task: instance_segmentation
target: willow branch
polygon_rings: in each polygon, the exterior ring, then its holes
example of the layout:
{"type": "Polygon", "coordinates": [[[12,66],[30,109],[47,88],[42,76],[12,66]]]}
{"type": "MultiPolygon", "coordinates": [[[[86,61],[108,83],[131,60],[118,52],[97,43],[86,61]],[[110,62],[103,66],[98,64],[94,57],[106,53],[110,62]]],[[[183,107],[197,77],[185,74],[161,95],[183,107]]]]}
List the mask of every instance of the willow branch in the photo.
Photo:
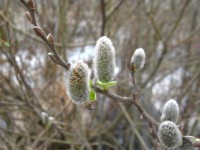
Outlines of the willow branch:
{"type": "Polygon", "coordinates": [[[135,99],[127,97],[123,97],[116,94],[112,93],[111,92],[107,90],[103,90],[95,86],[93,86],[93,89],[98,93],[105,95],[113,100],[117,102],[130,103],[134,104],[145,120],[149,123],[155,126],[156,127],[160,124],[150,116],[145,110],[142,106],[139,101],[141,100],[137,98],[138,99],[135,99]]]}
{"type": "MultiPolygon", "coordinates": [[[[27,18],[34,26],[34,30],[37,35],[48,45],[54,55],[54,56],[56,60],[55,62],[58,62],[55,64],[57,64],[68,70],[70,66],[69,62],[67,65],[63,60],[62,60],[57,51],[55,47],[54,41],[49,41],[46,36],[42,29],[38,24],[35,16],[35,6],[33,2],[33,0],[29,0],[27,3],[25,0],[20,0],[22,4],[26,7],[29,13],[26,13],[27,18]]],[[[54,37],[51,34],[52,38],[54,37]]],[[[51,60],[53,60],[52,57],[51,60]]]]}

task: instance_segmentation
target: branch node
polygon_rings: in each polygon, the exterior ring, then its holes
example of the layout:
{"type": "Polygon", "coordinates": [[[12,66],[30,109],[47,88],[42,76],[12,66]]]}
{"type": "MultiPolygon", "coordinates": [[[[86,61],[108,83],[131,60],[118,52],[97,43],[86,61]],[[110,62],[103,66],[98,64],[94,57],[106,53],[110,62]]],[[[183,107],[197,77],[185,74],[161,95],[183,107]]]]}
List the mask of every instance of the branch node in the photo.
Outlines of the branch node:
{"type": "Polygon", "coordinates": [[[56,64],[58,64],[58,62],[55,57],[53,53],[49,52],[48,55],[52,61],[56,64]]]}
{"type": "Polygon", "coordinates": [[[36,34],[43,39],[46,39],[46,37],[42,29],[38,26],[34,26],[33,28],[36,34]]]}
{"type": "Polygon", "coordinates": [[[47,41],[48,39],[49,44],[54,45],[54,43],[55,41],[53,36],[50,32],[47,36],[47,41]]]}
{"type": "Polygon", "coordinates": [[[28,19],[31,24],[33,20],[32,21],[32,17],[29,12],[25,12],[25,15],[27,19],[28,19]]]}
{"type": "Polygon", "coordinates": [[[28,0],[27,5],[29,8],[30,9],[34,10],[35,8],[33,1],[34,0],[28,0]]]}

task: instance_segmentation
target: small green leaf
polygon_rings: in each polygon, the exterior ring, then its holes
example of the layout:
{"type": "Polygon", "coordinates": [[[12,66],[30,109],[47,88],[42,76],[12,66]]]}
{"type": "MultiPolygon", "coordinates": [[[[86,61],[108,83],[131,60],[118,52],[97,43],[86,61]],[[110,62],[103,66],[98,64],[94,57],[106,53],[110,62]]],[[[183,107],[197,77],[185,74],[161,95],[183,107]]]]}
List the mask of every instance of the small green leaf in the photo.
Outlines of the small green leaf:
{"type": "Polygon", "coordinates": [[[96,94],[94,90],[92,89],[90,89],[89,98],[90,101],[95,101],[96,99],[96,94]]]}
{"type": "Polygon", "coordinates": [[[105,90],[106,90],[110,87],[116,85],[118,83],[116,81],[106,82],[108,83],[105,82],[97,81],[97,85],[98,85],[104,89],[105,90]]]}
{"type": "Polygon", "coordinates": [[[97,80],[97,85],[99,85],[102,89],[107,90],[107,87],[102,83],[104,82],[98,81],[97,80]]]}
{"type": "Polygon", "coordinates": [[[10,47],[10,44],[7,42],[6,42],[3,44],[7,47],[10,47]]]}
{"type": "Polygon", "coordinates": [[[117,81],[110,81],[112,82],[104,83],[104,84],[109,87],[112,86],[116,85],[117,83],[117,81]]]}

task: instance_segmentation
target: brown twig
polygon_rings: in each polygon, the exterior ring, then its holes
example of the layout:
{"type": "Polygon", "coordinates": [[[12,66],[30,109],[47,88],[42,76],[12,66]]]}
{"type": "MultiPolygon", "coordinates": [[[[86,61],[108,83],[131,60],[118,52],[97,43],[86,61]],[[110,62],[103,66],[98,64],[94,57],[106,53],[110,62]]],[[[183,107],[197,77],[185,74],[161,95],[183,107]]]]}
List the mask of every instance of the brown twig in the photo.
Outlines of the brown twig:
{"type": "MultiPolygon", "coordinates": [[[[190,1],[191,0],[186,0],[182,8],[181,9],[180,13],[174,25],[170,31],[168,35],[164,40],[163,38],[163,45],[164,47],[161,55],[155,67],[154,66],[154,70],[151,73],[147,79],[143,84],[142,87],[145,87],[149,82],[154,77],[157,72],[157,71],[160,67],[163,61],[165,55],[167,54],[168,50],[168,46],[167,44],[169,40],[172,36],[180,23],[183,17],[183,15],[187,6],[190,1]]],[[[151,18],[149,14],[148,15],[149,17],[156,33],[157,33],[159,38],[162,39],[162,36],[160,32],[156,26],[153,19],[151,18]]]]}
{"type": "MultiPolygon", "coordinates": [[[[28,37],[38,42],[46,44],[45,43],[45,42],[36,36],[33,35],[28,33],[28,32],[22,30],[17,27],[15,27],[17,26],[8,20],[10,19],[5,16],[4,15],[2,11],[0,11],[0,16],[4,21],[8,22],[11,28],[17,32],[26,36],[27,37],[28,37]]],[[[97,42],[93,41],[88,41],[90,42],[83,42],[71,43],[67,43],[66,46],[67,48],[71,48],[82,47],[89,45],[93,45],[97,42]]],[[[63,46],[62,43],[55,42],[54,45],[55,43],[55,47],[60,48],[64,47],[63,46]]],[[[30,21],[28,17],[26,18],[30,21]]],[[[25,13],[26,15],[28,14],[26,13],[25,13]]]]}
{"type": "Polygon", "coordinates": [[[146,121],[149,123],[150,128],[152,128],[152,130],[155,136],[156,136],[156,132],[155,134],[153,127],[155,127],[153,126],[158,127],[159,123],[152,118],[144,109],[141,104],[140,101],[137,89],[137,87],[135,79],[135,71],[136,71],[134,67],[130,67],[130,64],[128,67],[131,73],[133,86],[133,100],[134,104],[137,108],[146,121]]]}
{"type": "Polygon", "coordinates": [[[142,146],[145,150],[148,150],[149,149],[147,145],[144,141],[144,140],[138,131],[135,127],[134,123],[130,116],[125,108],[123,104],[119,104],[120,107],[123,113],[130,124],[132,128],[131,128],[136,135],[142,146]]]}
{"type": "Polygon", "coordinates": [[[102,20],[101,31],[101,35],[102,37],[105,33],[106,21],[106,5],[104,0],[101,0],[101,6],[102,20]]]}
{"type": "Polygon", "coordinates": [[[181,10],[177,19],[174,25],[168,35],[164,41],[167,42],[172,36],[180,23],[180,22],[182,19],[186,8],[190,1],[191,0],[186,0],[182,8],[181,9],[181,10]]]}
{"type": "Polygon", "coordinates": [[[121,0],[117,3],[114,3],[114,5],[111,9],[107,11],[106,16],[106,20],[110,20],[108,19],[118,10],[121,5],[122,7],[122,3],[126,1],[122,0],[121,0]]]}
{"type": "Polygon", "coordinates": [[[95,86],[93,86],[93,89],[98,93],[100,93],[109,97],[113,99],[112,100],[116,101],[117,102],[132,103],[135,105],[145,120],[150,123],[156,126],[156,127],[160,124],[150,116],[145,110],[142,106],[139,101],[141,100],[139,99],[138,98],[133,100],[133,98],[119,96],[119,95],[112,93],[107,90],[103,90],[95,86]]]}
{"type": "MultiPolygon", "coordinates": [[[[31,20],[31,22],[34,26],[34,30],[37,35],[48,45],[54,55],[55,59],[50,58],[52,59],[50,60],[56,60],[52,62],[57,62],[56,64],[60,65],[61,66],[67,70],[69,69],[70,65],[69,63],[67,64],[62,60],[57,51],[55,47],[54,40],[52,44],[51,41],[48,40],[44,32],[40,26],[38,24],[36,20],[35,13],[35,6],[33,2],[33,0],[29,0],[27,3],[25,0],[20,0],[22,4],[26,7],[29,12],[29,15],[27,12],[26,15],[29,21],[31,20]]],[[[51,57],[53,57],[52,55],[51,57]]]]}

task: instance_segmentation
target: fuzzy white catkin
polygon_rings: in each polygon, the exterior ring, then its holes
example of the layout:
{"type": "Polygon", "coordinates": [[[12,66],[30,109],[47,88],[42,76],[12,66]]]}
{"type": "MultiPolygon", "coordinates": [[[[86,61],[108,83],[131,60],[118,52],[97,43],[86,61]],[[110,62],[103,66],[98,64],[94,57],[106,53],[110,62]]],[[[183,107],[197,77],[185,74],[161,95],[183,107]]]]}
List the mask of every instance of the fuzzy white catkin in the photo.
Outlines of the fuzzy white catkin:
{"type": "Polygon", "coordinates": [[[69,96],[72,101],[73,102],[77,104],[83,104],[87,99],[88,101],[89,96],[89,92],[90,88],[89,89],[90,77],[90,70],[86,64],[84,62],[80,61],[71,66],[68,73],[66,85],[67,91],[68,96],[69,96]]]}
{"type": "Polygon", "coordinates": [[[113,45],[111,40],[108,37],[104,36],[100,38],[99,38],[96,44],[95,50],[94,65],[93,67],[95,76],[97,79],[98,80],[102,82],[108,82],[112,81],[113,77],[114,77],[115,67],[115,49],[113,45]]]}
{"type": "Polygon", "coordinates": [[[51,123],[53,123],[55,119],[53,118],[55,117],[50,116],[49,118],[48,116],[48,121],[51,123]]]}
{"type": "Polygon", "coordinates": [[[169,148],[173,149],[178,147],[178,146],[182,144],[182,138],[181,133],[177,126],[177,125],[170,121],[166,121],[162,122],[159,126],[158,133],[158,137],[160,142],[165,148],[169,148]]]}
{"type": "Polygon", "coordinates": [[[191,141],[188,139],[183,137],[182,140],[182,145],[175,149],[176,150],[195,150],[196,149],[193,145],[191,141]]]}
{"type": "Polygon", "coordinates": [[[168,120],[173,122],[176,123],[178,119],[179,115],[179,107],[176,101],[172,99],[170,99],[170,100],[166,102],[163,108],[162,117],[161,115],[161,120],[162,122],[168,120]]]}
{"type": "Polygon", "coordinates": [[[137,68],[135,69],[139,69],[143,68],[143,67],[145,63],[145,56],[146,58],[144,50],[141,48],[137,48],[139,49],[136,49],[132,56],[131,60],[131,64],[135,66],[137,68]]]}
{"type": "Polygon", "coordinates": [[[47,123],[49,115],[45,112],[43,112],[40,114],[41,116],[42,121],[44,124],[47,123]]]}

